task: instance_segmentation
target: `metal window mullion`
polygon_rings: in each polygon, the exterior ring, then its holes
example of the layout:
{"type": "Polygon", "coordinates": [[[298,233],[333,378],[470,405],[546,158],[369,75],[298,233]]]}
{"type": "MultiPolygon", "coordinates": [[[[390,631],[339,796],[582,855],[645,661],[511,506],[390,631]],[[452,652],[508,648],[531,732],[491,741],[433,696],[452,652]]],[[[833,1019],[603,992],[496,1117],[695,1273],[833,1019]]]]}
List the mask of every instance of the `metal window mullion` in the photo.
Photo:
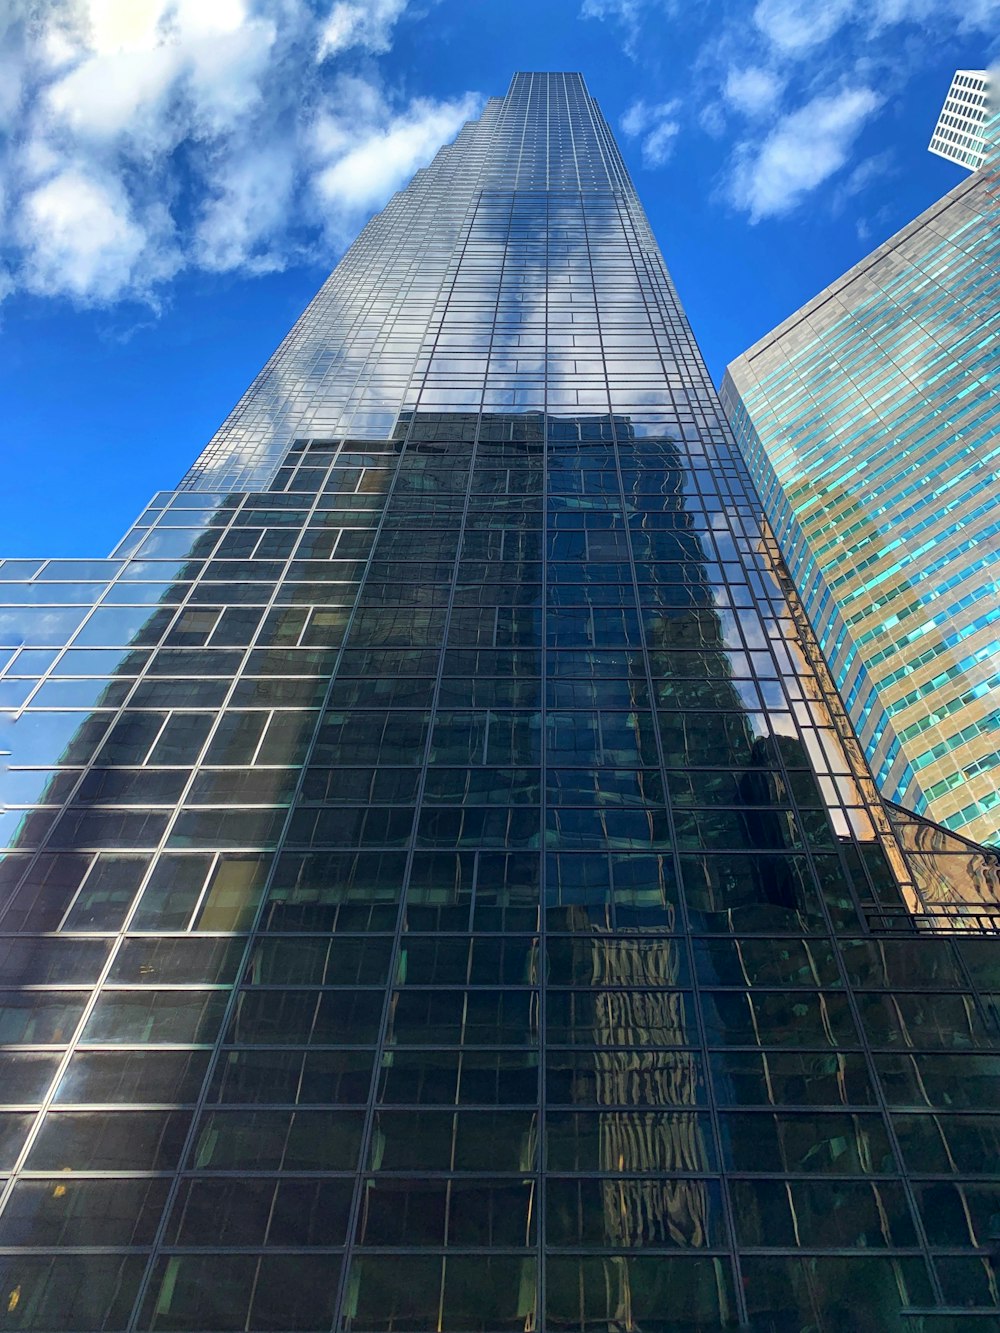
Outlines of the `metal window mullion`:
{"type": "MultiPolygon", "coordinates": [[[[677,836],[658,715],[655,682],[648,645],[630,527],[627,520],[626,500],[618,443],[616,437],[612,447],[634,600],[640,627],[640,645],[648,694],[651,725],[656,747],[659,773],[663,791],[664,809],[671,842],[671,858],[682,916],[683,944],[687,957],[696,1027],[697,1049],[704,1064],[703,1074],[708,1092],[708,1115],[714,1140],[713,1146],[719,1157],[719,1186],[737,1316],[741,1324],[745,1324],[749,1318],[735,1227],[735,1210],[731,1196],[728,1174],[722,1169],[721,1153],[722,1137],[719,1109],[714,1094],[702,1001],[697,976],[692,935],[682,878],[677,836]]],[[[603,328],[598,324],[602,359],[605,365],[605,386],[610,407],[610,383],[607,375],[603,328]]],[[[588,234],[587,252],[593,284],[593,265],[588,234]]]]}
{"type": "MultiPolygon", "coordinates": [[[[352,1266],[359,1253],[356,1241],[356,1233],[366,1189],[366,1163],[378,1108],[379,1075],[392,1011],[392,996],[404,931],[408,889],[417,842],[420,814],[432,752],[434,724],[440,697],[442,676],[472,488],[479,431],[470,448],[464,500],[443,623],[437,671],[429,709],[429,719],[414,803],[414,814],[400,895],[380,1026],[376,1040],[373,1070],[362,1130],[358,1167],[348,1224],[344,1262],[335,1302],[334,1328],[340,1328],[349,1314],[345,1308],[350,1291],[349,1279],[352,1266]]],[[[455,289],[481,196],[477,195],[472,206],[472,214],[460,243],[461,249],[453,263],[451,284],[442,308],[444,313],[455,289]]],[[[439,1302],[444,1300],[444,1266],[443,1262],[439,1302]]],[[[440,333],[440,328],[435,335],[435,347],[440,333]]]]}
{"type": "MultiPolygon", "coordinates": [[[[200,1117],[207,1103],[208,1090],[221,1055],[226,1033],[240,994],[240,981],[252,952],[262,918],[267,908],[269,892],[282,849],[303,784],[310,757],[315,748],[322,722],[337,676],[337,672],[358,607],[386,511],[398,478],[401,460],[397,460],[373,542],[357,585],[354,603],[348,613],[344,636],[337,653],[317,716],[316,723],[301,765],[282,828],[277,839],[254,919],[247,931],[244,950],[206,1070],[161,1218],[149,1250],[149,1259],[138,1287],[134,1305],[127,1329],[134,1332],[152,1276],[158,1254],[163,1246],[168,1218],[183,1179],[182,1173],[195,1142],[200,1117]]],[[[286,571],[308,528],[308,521],[303,525],[286,563],[286,571]]],[[[266,617],[266,611],[247,650],[246,661],[255,647],[266,617]]],[[[319,511],[320,491],[313,497],[310,516],[319,511]]],[[[214,727],[205,742],[204,755],[213,738],[214,727]]],[[[275,581],[274,597],[281,585],[282,578],[275,581]]],[[[242,675],[237,672],[233,682],[233,690],[242,675]]],[[[133,914],[141,900],[141,893],[133,906],[133,914]]],[[[192,782],[197,766],[192,765],[192,782]]],[[[220,718],[225,708],[218,709],[220,718]]],[[[273,599],[267,609],[276,604],[273,599]]]]}

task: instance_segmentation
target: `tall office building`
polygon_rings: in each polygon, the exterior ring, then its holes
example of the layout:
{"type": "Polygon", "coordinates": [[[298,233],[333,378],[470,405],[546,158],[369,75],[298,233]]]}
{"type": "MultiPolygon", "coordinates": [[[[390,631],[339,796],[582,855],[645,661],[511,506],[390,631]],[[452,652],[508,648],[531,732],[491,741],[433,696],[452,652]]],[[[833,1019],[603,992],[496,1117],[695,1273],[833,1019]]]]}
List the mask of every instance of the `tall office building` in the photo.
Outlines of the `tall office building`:
{"type": "Polygon", "coordinates": [[[1,908],[0,1324],[7,1330],[397,1333],[700,1333],[728,1329],[933,1333],[997,1326],[996,1237],[1000,1031],[989,994],[997,980],[998,858],[882,803],[820,660],[612,136],[578,74],[522,74],[367,227],[180,488],[158,495],[109,560],[3,563],[9,768],[1,908]]]}
{"type": "Polygon", "coordinates": [[[727,370],[721,395],[842,696],[884,793],[973,840],[1000,842],[1000,527],[997,510],[1000,462],[1000,182],[996,157],[735,360],[727,370]]]}
{"type": "Polygon", "coordinates": [[[958,70],[955,74],[928,146],[931,152],[974,171],[983,165],[987,156],[986,130],[990,119],[991,77],[988,70],[958,70]]]}

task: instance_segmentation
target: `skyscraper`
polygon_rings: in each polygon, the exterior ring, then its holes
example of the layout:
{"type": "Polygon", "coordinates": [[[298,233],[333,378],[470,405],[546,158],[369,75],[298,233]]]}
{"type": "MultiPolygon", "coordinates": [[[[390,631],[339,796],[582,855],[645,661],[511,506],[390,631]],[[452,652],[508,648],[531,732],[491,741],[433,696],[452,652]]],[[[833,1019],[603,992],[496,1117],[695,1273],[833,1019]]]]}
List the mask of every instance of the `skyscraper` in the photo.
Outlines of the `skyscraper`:
{"type": "Polygon", "coordinates": [[[995,501],[1000,478],[1000,285],[1000,184],[995,157],[733,362],[726,371],[722,398],[833,674],[884,794],[975,840],[1000,843],[1000,528],[995,501]]]}
{"type": "Polygon", "coordinates": [[[984,164],[987,154],[986,131],[990,117],[990,73],[986,70],[957,70],[928,145],[929,151],[974,171],[984,164]]]}
{"type": "Polygon", "coordinates": [[[949,1333],[974,1312],[993,1322],[1000,1029],[989,999],[996,977],[998,857],[881,802],[820,658],[610,132],[578,74],[525,74],[371,222],[180,487],[158,495],[108,560],[3,563],[9,765],[2,908],[0,1321],[19,1330],[340,1330],[351,1333],[782,1330],[949,1333]]]}

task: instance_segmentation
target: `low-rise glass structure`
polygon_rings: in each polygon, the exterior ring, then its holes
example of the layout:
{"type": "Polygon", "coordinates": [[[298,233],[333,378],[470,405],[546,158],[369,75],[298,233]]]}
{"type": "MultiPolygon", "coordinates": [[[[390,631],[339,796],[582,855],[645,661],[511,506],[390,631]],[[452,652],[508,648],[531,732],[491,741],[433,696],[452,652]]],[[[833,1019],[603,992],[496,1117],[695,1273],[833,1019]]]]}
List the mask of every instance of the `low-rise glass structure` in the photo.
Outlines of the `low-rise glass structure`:
{"type": "Polygon", "coordinates": [[[1000,1136],[996,856],[883,803],[820,658],[612,137],[578,74],[524,74],[369,226],[182,486],[156,496],[109,560],[0,563],[7,800],[0,905],[0,1320],[9,1330],[94,1331],[697,1333],[726,1329],[939,1333],[1000,1327],[994,1258],[1000,1136]]]}

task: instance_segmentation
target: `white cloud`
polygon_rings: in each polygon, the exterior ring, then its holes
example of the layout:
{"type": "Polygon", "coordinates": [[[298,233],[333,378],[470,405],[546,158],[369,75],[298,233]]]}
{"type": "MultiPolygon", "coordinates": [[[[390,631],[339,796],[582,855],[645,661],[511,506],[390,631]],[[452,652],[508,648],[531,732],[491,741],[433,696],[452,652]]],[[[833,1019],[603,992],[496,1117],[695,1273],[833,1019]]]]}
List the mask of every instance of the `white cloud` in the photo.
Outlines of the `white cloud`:
{"type": "Polygon", "coordinates": [[[140,53],[95,54],[80,63],[61,79],[49,86],[46,95],[47,109],[55,125],[83,138],[104,139],[125,133],[136,139],[147,140],[152,132],[162,129],[161,101],[180,72],[175,48],[161,47],[140,53]]]}
{"type": "Polygon", "coordinates": [[[155,306],[163,283],[184,267],[257,273],[283,267],[293,255],[330,253],[468,118],[479,110],[479,98],[402,100],[383,85],[370,57],[386,50],[409,0],[91,0],[8,0],[0,21],[0,125],[9,131],[0,155],[0,271],[10,275],[0,286],[0,297],[11,287],[91,305],[135,298],[155,306]],[[352,50],[367,63],[347,65],[352,50]]]}
{"type": "Polygon", "coordinates": [[[993,39],[990,50],[997,50],[997,33],[1000,28],[1000,0],[967,0],[959,16],[959,30],[963,32],[981,32],[992,33],[993,39]]]}
{"type": "Polygon", "coordinates": [[[727,122],[724,108],[719,101],[710,101],[701,108],[698,114],[698,123],[703,130],[713,138],[720,138],[725,134],[727,122]]]}
{"type": "Polygon", "coordinates": [[[263,76],[278,36],[275,21],[250,14],[243,0],[215,0],[209,5],[193,0],[89,0],[90,13],[76,27],[78,47],[69,72],[47,86],[44,98],[55,125],[81,137],[100,140],[126,136],[147,151],[166,150],[187,133],[223,134],[250,111],[262,94],[263,76]],[[182,105],[171,110],[166,104],[170,99],[182,105]]]}
{"type": "Polygon", "coordinates": [[[272,145],[259,150],[249,149],[237,159],[228,161],[214,180],[214,195],[205,201],[193,235],[193,257],[200,267],[218,272],[243,268],[253,274],[284,268],[281,243],[295,186],[294,162],[279,146],[272,145]]]}
{"type": "Polygon", "coordinates": [[[784,117],[761,143],[743,143],[737,151],[735,168],[729,187],[730,198],[737,207],[749,213],[752,222],[790,212],[811,192],[846,164],[851,147],[866,121],[882,104],[883,98],[870,88],[860,87],[820,96],[784,117]]]}
{"type": "Polygon", "coordinates": [[[636,24],[646,5],[645,0],[584,0],[580,12],[583,18],[613,19],[628,26],[636,24]]]}
{"type": "MultiPolygon", "coordinates": [[[[270,19],[247,15],[232,27],[205,22],[200,7],[205,0],[182,0],[186,24],[188,64],[182,92],[186,91],[192,115],[192,128],[202,137],[225,135],[246,124],[250,115],[265,97],[274,98],[274,76],[280,74],[283,61],[276,50],[278,35],[277,23],[270,19]]],[[[214,6],[220,0],[214,0],[209,12],[219,18],[214,6]]]]}
{"type": "Polygon", "coordinates": [[[863,37],[867,38],[898,25],[918,25],[950,35],[955,32],[981,32],[995,37],[1000,19],[1000,0],[758,0],[753,12],[753,23],[778,52],[791,57],[802,57],[825,44],[848,24],[854,23],[863,37]]]}
{"type": "Polygon", "coordinates": [[[70,22],[74,19],[86,30],[90,47],[98,56],[148,50],[154,41],[158,27],[167,10],[166,0],[92,0],[79,14],[69,13],[70,22]]]}
{"type": "Polygon", "coordinates": [[[420,167],[428,163],[441,143],[451,138],[477,108],[476,98],[468,97],[453,103],[414,102],[405,114],[372,131],[319,173],[316,183],[319,194],[337,210],[352,212],[368,209],[394,192],[420,167]]]}
{"type": "Polygon", "coordinates": [[[414,172],[429,162],[440,145],[451,140],[466,120],[479,113],[480,99],[473,93],[446,103],[417,98],[402,111],[394,110],[376,86],[355,75],[345,75],[336,81],[328,97],[322,103],[310,129],[311,176],[310,183],[311,206],[333,248],[342,248],[365,215],[405,184],[414,172]]]}
{"type": "Polygon", "coordinates": [[[922,59],[962,33],[982,35],[986,62],[1000,53],[1000,0],[736,0],[729,4],[679,6],[675,0],[582,0],[581,17],[601,19],[617,30],[625,53],[653,69],[676,55],[663,40],[669,29],[664,16],[685,22],[689,33],[697,34],[699,22],[704,35],[689,66],[693,73],[677,110],[662,118],[656,134],[645,102],[633,102],[620,124],[630,137],[646,136],[642,154],[647,166],[665,162],[680,131],[691,122],[712,139],[737,141],[726,170],[731,182],[724,191],[758,217],[795,206],[814,185],[839,168],[842,136],[832,133],[819,146],[814,162],[809,163],[807,144],[787,141],[798,122],[790,118],[821,89],[877,87],[890,98],[905,79],[912,78],[922,59]],[[762,125],[784,114],[779,129],[761,146],[762,125]]]}
{"type": "Polygon", "coordinates": [[[657,168],[665,165],[673,151],[675,140],[680,130],[678,121],[663,120],[644,138],[642,146],[643,159],[646,167],[657,168]]]}
{"type": "Polygon", "coordinates": [[[862,160],[839,183],[834,201],[834,208],[843,207],[850,199],[863,193],[872,184],[878,181],[883,182],[894,174],[892,151],[883,151],[862,160]]]}
{"type": "Polygon", "coordinates": [[[730,67],[723,90],[727,102],[738,111],[748,116],[760,116],[772,110],[780,98],[784,87],[784,80],[771,71],[757,66],[750,66],[745,68],[730,67]]]}
{"type": "Polygon", "coordinates": [[[631,104],[620,120],[620,128],[627,137],[634,137],[642,133],[650,121],[650,110],[644,101],[638,100],[631,104]]]}
{"type": "Polygon", "coordinates": [[[43,295],[64,294],[93,301],[112,300],[125,288],[146,296],[158,280],[171,276],[179,262],[173,243],[172,228],[163,208],[152,208],[143,219],[138,218],[118,180],[95,178],[79,167],[69,167],[23,198],[19,222],[26,259],[22,280],[29,291],[43,295]]]}
{"type": "Polygon", "coordinates": [[[943,23],[962,32],[982,32],[995,34],[1000,20],[1000,0],[870,0],[867,6],[855,0],[855,8],[862,18],[867,17],[872,27],[878,28],[891,26],[900,23],[919,23],[937,26],[943,23]]]}
{"type": "MultiPolygon", "coordinates": [[[[785,54],[800,55],[826,42],[851,16],[858,0],[758,0],[753,13],[754,24],[777,49],[785,54]]],[[[864,0],[870,5],[873,0],[864,0]]]]}
{"type": "Polygon", "coordinates": [[[656,104],[649,104],[639,99],[631,105],[620,120],[620,127],[625,135],[631,138],[641,137],[641,150],[644,166],[654,169],[665,165],[673,152],[676,138],[680,131],[680,123],[677,117],[681,105],[678,98],[656,104]]]}
{"type": "Polygon", "coordinates": [[[5,16],[0,14],[0,131],[9,130],[14,125],[24,91],[24,23],[17,11],[16,0],[12,0],[11,6],[5,16]]]}
{"type": "Polygon", "coordinates": [[[644,18],[650,13],[662,22],[666,17],[675,18],[680,10],[677,0],[583,0],[579,13],[581,18],[609,21],[617,25],[623,33],[623,49],[628,56],[635,59],[639,54],[639,42],[644,18]]]}
{"type": "MultiPolygon", "coordinates": [[[[722,193],[755,221],[793,211],[817,187],[850,163],[851,148],[862,125],[884,100],[891,99],[926,55],[961,32],[983,34],[988,50],[996,48],[1000,21],[1000,0],[755,0],[748,13],[735,8],[699,52],[696,65],[702,84],[702,97],[693,99],[701,128],[717,139],[735,130],[736,144],[725,167],[722,193]],[[773,126],[762,142],[761,124],[773,126]],[[835,90],[817,97],[818,88],[835,90]]],[[[889,166],[881,159],[849,171],[831,199],[831,208],[841,208],[889,166]]]]}
{"type": "Polygon", "coordinates": [[[382,53],[390,49],[392,28],[405,10],[408,0],[337,0],[320,32],[318,53],[320,60],[350,48],[360,47],[375,53],[382,53]]]}

